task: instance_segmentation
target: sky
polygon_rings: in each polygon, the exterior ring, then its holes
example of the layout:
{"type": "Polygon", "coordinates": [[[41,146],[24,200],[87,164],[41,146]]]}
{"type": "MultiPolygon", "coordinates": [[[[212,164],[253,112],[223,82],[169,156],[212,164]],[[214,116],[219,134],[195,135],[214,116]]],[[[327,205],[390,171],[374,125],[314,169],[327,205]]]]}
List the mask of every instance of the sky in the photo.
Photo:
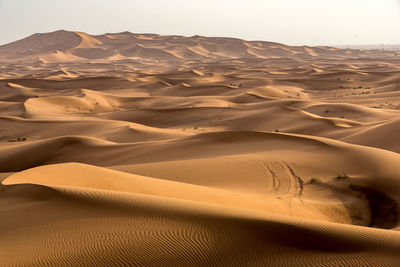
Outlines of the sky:
{"type": "Polygon", "coordinates": [[[50,32],[62,29],[97,34],[130,31],[136,33],[148,33],[169,34],[190,36],[195,35],[234,37],[250,40],[274,41],[291,45],[345,45],[400,44],[400,0],[210,0],[0,0],[0,44],[5,44],[28,36],[34,33],[50,32]]]}

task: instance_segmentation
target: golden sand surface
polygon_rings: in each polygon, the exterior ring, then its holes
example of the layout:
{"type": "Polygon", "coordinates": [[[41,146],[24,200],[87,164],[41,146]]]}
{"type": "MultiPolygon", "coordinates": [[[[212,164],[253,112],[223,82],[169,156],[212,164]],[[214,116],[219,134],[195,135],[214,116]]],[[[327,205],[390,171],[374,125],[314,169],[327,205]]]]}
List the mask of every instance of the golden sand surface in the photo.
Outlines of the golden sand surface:
{"type": "Polygon", "coordinates": [[[37,34],[0,47],[0,207],[0,266],[341,266],[400,266],[399,200],[400,194],[400,53],[395,51],[342,49],[329,47],[293,47],[271,42],[247,41],[231,38],[167,36],[152,34],[135,34],[127,32],[95,36],[79,32],[58,31],[53,33],[37,34]]]}

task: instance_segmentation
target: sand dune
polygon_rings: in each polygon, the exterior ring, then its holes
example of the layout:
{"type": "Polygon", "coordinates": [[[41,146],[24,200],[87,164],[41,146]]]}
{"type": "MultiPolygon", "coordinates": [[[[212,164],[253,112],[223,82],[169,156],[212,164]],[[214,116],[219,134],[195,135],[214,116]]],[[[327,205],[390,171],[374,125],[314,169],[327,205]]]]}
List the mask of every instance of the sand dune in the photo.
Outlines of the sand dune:
{"type": "Polygon", "coordinates": [[[99,266],[122,265],[155,266],[398,266],[400,261],[400,149],[398,134],[400,129],[399,64],[392,51],[343,49],[328,47],[293,47],[271,42],[248,41],[232,38],[193,36],[189,37],[123,32],[95,36],[80,32],[57,31],[52,33],[35,34],[24,39],[0,47],[0,214],[0,266],[99,266]]]}
{"type": "Polygon", "coordinates": [[[10,227],[3,233],[1,247],[5,264],[66,265],[80,265],[84,262],[100,265],[126,264],[145,265],[174,265],[178,262],[183,265],[203,264],[208,265],[281,265],[283,260],[276,255],[285,256],[284,265],[323,265],[328,262],[333,265],[340,264],[356,266],[385,263],[394,266],[398,261],[398,234],[376,229],[362,230],[352,226],[332,224],[315,221],[294,220],[289,217],[277,217],[261,213],[255,213],[241,209],[232,209],[215,205],[207,205],[194,202],[176,201],[165,198],[90,189],[86,190],[71,188],[47,187],[32,185],[9,186],[2,191],[3,196],[13,196],[13,202],[8,203],[16,208],[3,211],[10,227]],[[23,237],[25,246],[36,248],[22,253],[15,241],[23,237]],[[34,214],[28,226],[22,218],[29,214],[34,214]],[[26,203],[35,205],[27,207],[26,203]]]}

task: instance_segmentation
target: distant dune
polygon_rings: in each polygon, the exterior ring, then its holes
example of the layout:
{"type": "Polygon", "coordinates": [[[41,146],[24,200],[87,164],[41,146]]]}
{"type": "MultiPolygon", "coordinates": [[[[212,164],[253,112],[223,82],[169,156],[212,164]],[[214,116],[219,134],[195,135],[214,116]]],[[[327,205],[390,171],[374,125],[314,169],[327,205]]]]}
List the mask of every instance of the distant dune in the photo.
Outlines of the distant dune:
{"type": "Polygon", "coordinates": [[[80,32],[59,31],[34,35],[0,47],[0,254],[0,266],[400,266],[400,141],[400,68],[398,51],[321,47],[294,47],[276,43],[229,38],[194,36],[166,36],[154,34],[115,33],[95,36],[80,32]]]}
{"type": "Polygon", "coordinates": [[[371,50],[378,50],[395,51],[399,51],[400,49],[400,44],[396,45],[393,45],[382,44],[378,45],[345,45],[337,46],[335,47],[342,48],[358,49],[371,50]]]}
{"type": "MultiPolygon", "coordinates": [[[[190,37],[180,36],[167,36],[152,34],[135,34],[128,32],[95,36],[80,32],[70,32],[62,30],[51,33],[34,34],[26,38],[0,47],[0,55],[5,59],[13,60],[24,58],[36,58],[44,63],[65,62],[73,61],[123,59],[123,58],[162,61],[194,60],[244,58],[272,58],[287,57],[301,59],[310,59],[314,57],[335,58],[342,57],[347,58],[351,56],[358,57],[365,57],[369,55],[368,51],[353,50],[349,49],[341,50],[331,47],[292,47],[277,43],[258,41],[245,41],[240,39],[194,36],[190,37]]],[[[386,56],[393,56],[393,53],[381,53],[386,56]]]]}

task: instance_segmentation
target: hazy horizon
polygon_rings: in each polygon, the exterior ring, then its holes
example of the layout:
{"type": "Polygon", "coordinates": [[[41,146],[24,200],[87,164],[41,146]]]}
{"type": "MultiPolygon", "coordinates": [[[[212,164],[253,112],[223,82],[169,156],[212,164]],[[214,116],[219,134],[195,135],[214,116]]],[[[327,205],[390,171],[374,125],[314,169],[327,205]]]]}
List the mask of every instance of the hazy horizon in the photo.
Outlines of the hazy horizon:
{"type": "Polygon", "coordinates": [[[209,0],[200,2],[176,0],[167,2],[159,0],[145,2],[121,0],[110,1],[102,0],[88,0],[80,3],[76,0],[51,2],[44,0],[29,1],[25,0],[0,0],[0,23],[4,25],[0,39],[0,45],[19,40],[35,33],[50,32],[63,29],[71,31],[80,31],[95,35],[107,33],[129,31],[135,33],[147,33],[190,36],[197,35],[216,37],[232,37],[241,39],[277,42],[292,45],[362,46],[367,45],[400,45],[400,0],[375,0],[331,1],[310,0],[303,2],[290,0],[272,1],[251,0],[246,2],[221,0],[217,2],[209,0]]]}

